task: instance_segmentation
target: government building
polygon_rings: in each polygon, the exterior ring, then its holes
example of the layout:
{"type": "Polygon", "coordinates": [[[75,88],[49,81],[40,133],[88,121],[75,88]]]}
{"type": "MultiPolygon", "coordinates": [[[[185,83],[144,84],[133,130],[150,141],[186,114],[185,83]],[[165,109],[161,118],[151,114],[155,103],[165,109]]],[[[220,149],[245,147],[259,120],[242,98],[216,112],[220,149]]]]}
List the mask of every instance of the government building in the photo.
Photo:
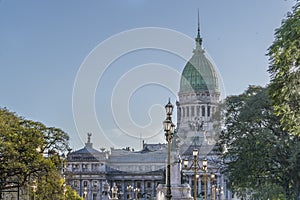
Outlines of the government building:
{"type": "MultiPolygon", "coordinates": [[[[180,82],[180,89],[178,93],[178,101],[176,102],[177,112],[177,127],[172,140],[172,155],[176,155],[176,158],[171,165],[178,165],[180,170],[180,184],[185,184],[193,197],[193,193],[200,199],[229,200],[235,199],[226,186],[226,177],[222,174],[219,149],[216,145],[216,141],[220,132],[221,122],[217,120],[218,107],[220,100],[220,94],[217,74],[214,67],[207,57],[203,48],[198,24],[198,31],[196,39],[196,44],[191,58],[186,64],[183,70],[180,82]],[[191,165],[196,159],[198,168],[196,173],[191,165]]],[[[88,133],[87,141],[82,149],[68,153],[66,163],[66,167],[64,173],[66,179],[66,183],[76,190],[78,194],[88,200],[121,199],[155,199],[160,200],[165,198],[157,197],[157,187],[166,183],[167,144],[147,144],[143,142],[142,151],[134,151],[128,147],[123,149],[117,149],[111,148],[110,150],[100,149],[98,150],[94,148],[91,140],[92,135],[88,133]]]]}

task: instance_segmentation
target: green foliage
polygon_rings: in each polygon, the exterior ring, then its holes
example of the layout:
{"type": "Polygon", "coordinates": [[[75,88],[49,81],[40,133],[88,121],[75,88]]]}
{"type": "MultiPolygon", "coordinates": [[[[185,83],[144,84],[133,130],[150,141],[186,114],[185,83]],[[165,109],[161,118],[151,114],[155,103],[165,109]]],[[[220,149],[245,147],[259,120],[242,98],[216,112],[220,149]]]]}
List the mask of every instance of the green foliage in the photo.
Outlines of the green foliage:
{"type": "Polygon", "coordinates": [[[300,3],[298,2],[293,9],[293,13],[289,13],[287,18],[279,29],[276,30],[275,35],[275,40],[269,49],[268,53],[270,60],[269,72],[271,76],[270,92],[276,115],[280,116],[283,127],[290,132],[297,135],[300,135],[300,3]]]}
{"type": "MultiPolygon", "coordinates": [[[[41,123],[23,119],[15,114],[5,109],[0,109],[0,187],[0,191],[14,187],[8,182],[18,182],[20,186],[31,185],[33,180],[41,180],[45,177],[54,176],[59,177],[59,171],[62,165],[62,161],[60,155],[68,149],[68,135],[60,129],[49,127],[47,127],[41,123]]],[[[58,191],[54,184],[49,186],[49,190],[51,189],[54,195],[54,190],[58,191]]]]}
{"type": "Polygon", "coordinates": [[[83,198],[78,195],[80,194],[77,194],[77,192],[69,186],[66,186],[65,200],[83,200],[83,198]]]}
{"type": "Polygon", "coordinates": [[[227,147],[223,157],[225,165],[225,172],[229,180],[228,184],[232,191],[241,196],[256,200],[258,196],[264,199],[292,199],[299,195],[300,187],[300,137],[290,134],[281,127],[280,122],[280,118],[274,114],[273,108],[269,99],[268,89],[256,86],[250,86],[242,95],[227,97],[224,107],[225,128],[221,134],[219,141],[221,145],[227,147]]]}
{"type": "Polygon", "coordinates": [[[49,174],[39,177],[37,181],[35,183],[37,187],[35,195],[36,200],[46,200],[44,199],[51,200],[83,200],[76,192],[76,191],[69,186],[65,186],[65,180],[61,178],[60,174],[54,171],[49,174]]]}

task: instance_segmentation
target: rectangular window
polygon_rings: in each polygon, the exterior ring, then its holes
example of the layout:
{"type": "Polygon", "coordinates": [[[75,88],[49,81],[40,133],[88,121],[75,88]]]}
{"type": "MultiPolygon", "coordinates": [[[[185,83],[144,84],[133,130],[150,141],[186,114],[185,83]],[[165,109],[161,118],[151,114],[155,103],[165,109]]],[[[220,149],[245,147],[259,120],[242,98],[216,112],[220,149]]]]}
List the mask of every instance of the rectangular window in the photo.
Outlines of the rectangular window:
{"type": "Polygon", "coordinates": [[[83,183],[84,187],[87,187],[87,181],[84,181],[83,183]]]}
{"type": "Polygon", "coordinates": [[[210,117],[210,108],[212,107],[208,106],[207,109],[207,116],[210,117]]]}
{"type": "Polygon", "coordinates": [[[205,106],[203,106],[201,107],[202,115],[204,118],[205,116],[205,106]]]}
{"type": "Polygon", "coordinates": [[[93,186],[96,187],[98,186],[98,181],[93,181],[93,186]]]}
{"type": "Polygon", "coordinates": [[[78,187],[78,181],[76,179],[73,183],[74,187],[78,187]]]}
{"type": "Polygon", "coordinates": [[[191,108],[191,116],[195,116],[195,109],[194,111],[195,107],[193,105],[191,108]]]}
{"type": "Polygon", "coordinates": [[[93,200],[97,200],[97,193],[93,193],[93,200]]]}
{"type": "Polygon", "coordinates": [[[147,188],[151,188],[151,182],[149,180],[147,183],[147,188]]]}

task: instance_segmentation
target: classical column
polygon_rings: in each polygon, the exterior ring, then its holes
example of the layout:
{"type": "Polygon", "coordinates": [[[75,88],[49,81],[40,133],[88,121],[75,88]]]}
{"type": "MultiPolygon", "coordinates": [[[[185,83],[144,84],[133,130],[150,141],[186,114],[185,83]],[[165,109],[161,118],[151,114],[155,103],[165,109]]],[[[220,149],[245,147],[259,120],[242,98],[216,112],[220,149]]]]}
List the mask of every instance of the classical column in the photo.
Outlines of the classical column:
{"type": "Polygon", "coordinates": [[[210,174],[208,174],[207,177],[207,189],[206,187],[207,195],[207,200],[210,200],[211,194],[211,185],[210,178],[210,174]]]}
{"type": "Polygon", "coordinates": [[[123,194],[122,198],[125,200],[126,198],[125,197],[126,191],[124,190],[126,190],[124,177],[122,181],[122,186],[121,190],[123,193],[123,194]]]}
{"type": "Polygon", "coordinates": [[[152,195],[151,193],[152,199],[155,195],[155,180],[152,180],[152,195]]]}
{"type": "Polygon", "coordinates": [[[93,180],[90,180],[89,183],[88,189],[89,187],[88,198],[90,200],[92,200],[93,193],[92,189],[93,191],[93,180]]]}
{"type": "Polygon", "coordinates": [[[82,179],[80,177],[79,184],[79,194],[82,198],[83,195],[82,186],[82,179]]]}
{"type": "Polygon", "coordinates": [[[192,186],[192,177],[188,175],[187,174],[188,177],[188,181],[191,188],[192,186]]]}
{"type": "Polygon", "coordinates": [[[99,179],[99,193],[98,193],[100,198],[98,199],[102,200],[102,195],[103,189],[102,184],[103,180],[99,179]]]}
{"type": "Polygon", "coordinates": [[[147,192],[145,190],[145,180],[143,178],[141,185],[141,189],[142,193],[143,193],[147,192]]]}
{"type": "Polygon", "coordinates": [[[198,194],[202,193],[201,192],[202,187],[201,182],[201,176],[199,176],[198,181],[198,194]]]}

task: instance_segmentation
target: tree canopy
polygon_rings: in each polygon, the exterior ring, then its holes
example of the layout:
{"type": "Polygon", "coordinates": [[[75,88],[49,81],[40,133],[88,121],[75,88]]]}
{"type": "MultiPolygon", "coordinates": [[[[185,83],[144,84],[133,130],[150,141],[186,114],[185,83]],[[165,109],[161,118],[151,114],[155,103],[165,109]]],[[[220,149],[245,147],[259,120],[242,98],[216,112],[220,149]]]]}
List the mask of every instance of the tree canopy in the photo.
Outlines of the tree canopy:
{"type": "Polygon", "coordinates": [[[269,72],[271,76],[270,91],[273,105],[275,110],[275,114],[281,117],[281,123],[285,129],[288,129],[292,134],[300,135],[300,4],[298,1],[292,11],[283,22],[281,27],[276,30],[275,35],[275,40],[268,50],[268,53],[270,60],[269,72]]]}
{"type": "Polygon", "coordinates": [[[0,109],[0,186],[0,192],[15,187],[20,186],[31,185],[35,181],[40,181],[50,176],[54,176],[54,174],[60,175],[60,170],[62,166],[62,160],[61,155],[69,149],[68,145],[69,135],[60,129],[52,127],[47,127],[42,123],[24,119],[25,118],[20,117],[6,109],[0,109]],[[18,184],[11,184],[12,182],[18,184]]]}
{"type": "Polygon", "coordinates": [[[227,97],[224,110],[225,120],[225,129],[220,136],[220,143],[227,148],[222,156],[225,164],[225,173],[229,180],[228,185],[237,195],[246,197],[252,199],[259,197],[263,199],[294,199],[299,195],[300,187],[300,175],[299,171],[300,165],[300,137],[291,134],[282,128],[279,117],[274,115],[274,111],[269,98],[268,89],[256,86],[251,86],[241,95],[227,97]]]}

